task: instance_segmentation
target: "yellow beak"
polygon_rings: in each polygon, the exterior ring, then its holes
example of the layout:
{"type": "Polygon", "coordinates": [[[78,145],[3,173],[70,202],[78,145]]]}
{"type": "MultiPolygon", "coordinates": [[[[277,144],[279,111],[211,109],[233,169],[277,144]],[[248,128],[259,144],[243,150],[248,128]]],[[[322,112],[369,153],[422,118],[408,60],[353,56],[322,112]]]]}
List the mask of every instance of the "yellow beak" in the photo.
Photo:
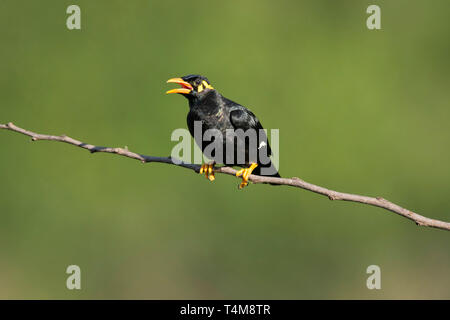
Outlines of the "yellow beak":
{"type": "Polygon", "coordinates": [[[192,85],[185,81],[181,78],[172,78],[167,81],[167,83],[176,83],[182,86],[182,88],[173,89],[166,92],[166,94],[175,93],[185,94],[189,94],[193,89],[192,85]]]}

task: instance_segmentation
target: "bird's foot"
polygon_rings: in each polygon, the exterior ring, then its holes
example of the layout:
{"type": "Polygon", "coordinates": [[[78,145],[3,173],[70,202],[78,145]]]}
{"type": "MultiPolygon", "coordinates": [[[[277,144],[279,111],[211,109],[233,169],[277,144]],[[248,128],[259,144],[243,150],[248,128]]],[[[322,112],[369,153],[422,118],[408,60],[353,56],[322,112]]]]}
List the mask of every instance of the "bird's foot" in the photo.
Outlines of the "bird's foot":
{"type": "Polygon", "coordinates": [[[242,181],[239,186],[239,189],[241,189],[247,186],[248,184],[248,179],[252,172],[258,165],[257,163],[252,163],[249,168],[244,168],[237,171],[235,175],[238,176],[236,177],[242,176],[242,181]]]}
{"type": "Polygon", "coordinates": [[[214,169],[215,162],[214,161],[208,164],[202,164],[202,165],[199,171],[200,174],[205,174],[205,177],[211,181],[213,181],[215,180],[215,176],[214,169]]]}

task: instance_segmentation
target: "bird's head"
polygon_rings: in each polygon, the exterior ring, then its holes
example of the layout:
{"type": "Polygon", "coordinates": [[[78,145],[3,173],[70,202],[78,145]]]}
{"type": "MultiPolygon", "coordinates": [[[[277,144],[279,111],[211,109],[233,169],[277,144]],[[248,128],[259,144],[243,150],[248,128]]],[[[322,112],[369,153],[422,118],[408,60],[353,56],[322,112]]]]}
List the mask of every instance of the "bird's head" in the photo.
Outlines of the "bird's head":
{"type": "Polygon", "coordinates": [[[167,83],[176,83],[182,86],[179,88],[173,89],[166,92],[167,94],[172,93],[178,93],[184,96],[189,99],[195,98],[200,99],[207,94],[210,90],[214,90],[209,81],[206,77],[199,75],[189,75],[179,78],[173,78],[168,80],[167,83]]]}

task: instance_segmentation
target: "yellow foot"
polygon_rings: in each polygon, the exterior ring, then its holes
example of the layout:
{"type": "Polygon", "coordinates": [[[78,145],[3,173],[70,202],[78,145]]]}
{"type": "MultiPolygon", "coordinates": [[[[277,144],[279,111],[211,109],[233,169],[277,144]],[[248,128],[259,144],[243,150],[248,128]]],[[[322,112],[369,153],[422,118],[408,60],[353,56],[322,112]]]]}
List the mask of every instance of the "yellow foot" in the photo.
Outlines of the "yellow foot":
{"type": "Polygon", "coordinates": [[[215,162],[214,162],[207,164],[203,164],[200,169],[199,173],[202,174],[204,173],[206,178],[210,180],[210,181],[214,181],[215,180],[215,176],[214,169],[215,162]]]}
{"type": "Polygon", "coordinates": [[[258,165],[259,164],[253,163],[252,163],[249,168],[244,168],[237,171],[235,175],[238,176],[236,177],[242,176],[242,181],[239,186],[239,189],[241,189],[248,185],[248,179],[252,172],[258,165]]]}

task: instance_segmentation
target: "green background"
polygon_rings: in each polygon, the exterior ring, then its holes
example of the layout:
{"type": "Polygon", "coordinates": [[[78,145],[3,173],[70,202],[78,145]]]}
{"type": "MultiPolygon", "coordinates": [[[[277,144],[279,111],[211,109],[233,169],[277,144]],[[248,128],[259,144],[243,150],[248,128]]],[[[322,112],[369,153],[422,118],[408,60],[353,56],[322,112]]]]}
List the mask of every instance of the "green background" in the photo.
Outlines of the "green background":
{"type": "MultiPolygon", "coordinates": [[[[280,128],[280,173],[287,177],[295,176],[335,190],[383,197],[432,218],[450,221],[450,126],[450,56],[449,0],[437,1],[312,1],[33,1],[1,0],[0,5],[0,123],[11,122],[36,132],[68,135],[88,143],[124,147],[143,154],[167,156],[175,144],[169,140],[173,129],[186,127],[187,102],[180,96],[165,96],[167,78],[194,73],[206,75],[217,90],[254,111],[266,128],[280,128]],[[82,30],[66,29],[66,7],[75,3],[81,7],[82,30]],[[371,4],[380,4],[382,31],[366,29],[367,7],[371,4]]],[[[29,138],[5,130],[0,132],[0,298],[240,299],[361,298],[450,298],[450,232],[422,227],[383,209],[352,203],[331,201],[313,193],[293,188],[252,185],[240,192],[236,178],[219,174],[213,184],[189,170],[162,164],[142,164],[137,161],[108,154],[93,154],[72,146],[51,142],[29,142],[29,138]],[[82,267],[82,291],[66,289],[66,267],[74,263],[82,267]],[[382,290],[368,290],[366,268],[374,263],[382,269],[382,290]]]]}

